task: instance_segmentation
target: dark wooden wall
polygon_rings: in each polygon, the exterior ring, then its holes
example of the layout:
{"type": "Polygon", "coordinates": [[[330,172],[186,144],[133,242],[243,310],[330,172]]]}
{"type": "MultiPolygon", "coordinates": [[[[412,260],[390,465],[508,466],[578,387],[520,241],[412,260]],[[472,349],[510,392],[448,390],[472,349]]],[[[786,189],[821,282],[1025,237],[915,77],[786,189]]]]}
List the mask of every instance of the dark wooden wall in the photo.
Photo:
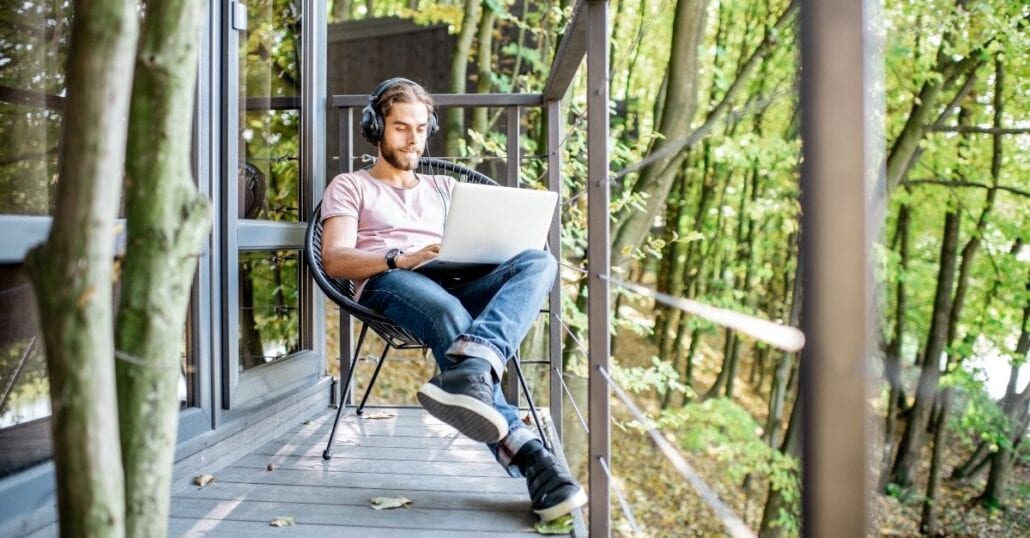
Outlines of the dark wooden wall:
{"type": "MultiPolygon", "coordinates": [[[[442,93],[447,91],[451,58],[455,37],[448,34],[446,25],[420,26],[411,21],[395,18],[382,18],[329,24],[327,38],[327,95],[368,94],[380,81],[393,77],[402,76],[420,83],[432,93],[442,93]]],[[[327,181],[341,170],[339,140],[339,117],[335,108],[327,110],[327,181]]],[[[358,126],[361,109],[355,109],[352,131],[354,155],[375,154],[375,150],[361,138],[358,126]]],[[[430,154],[442,156],[444,133],[442,129],[430,142],[430,154]]],[[[364,166],[359,162],[355,162],[355,169],[364,166]]]]}

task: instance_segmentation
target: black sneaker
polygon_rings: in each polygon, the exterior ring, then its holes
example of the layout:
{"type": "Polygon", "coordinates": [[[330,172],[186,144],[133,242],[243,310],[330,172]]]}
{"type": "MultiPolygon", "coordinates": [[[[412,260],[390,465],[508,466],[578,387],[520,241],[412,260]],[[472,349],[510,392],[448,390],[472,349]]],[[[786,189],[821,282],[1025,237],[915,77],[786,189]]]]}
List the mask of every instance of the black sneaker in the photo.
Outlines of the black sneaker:
{"type": "Polygon", "coordinates": [[[526,442],[513,460],[526,478],[534,512],[545,522],[557,519],[586,504],[587,497],[583,489],[568,472],[555,459],[553,455],[537,440],[526,442]]]}
{"type": "Polygon", "coordinates": [[[454,368],[436,376],[419,389],[417,397],[421,405],[433,416],[450,425],[466,436],[479,442],[492,443],[500,440],[508,433],[508,422],[493,406],[493,382],[489,364],[483,359],[467,359],[454,368]],[[484,367],[477,362],[483,362],[484,367]]]}

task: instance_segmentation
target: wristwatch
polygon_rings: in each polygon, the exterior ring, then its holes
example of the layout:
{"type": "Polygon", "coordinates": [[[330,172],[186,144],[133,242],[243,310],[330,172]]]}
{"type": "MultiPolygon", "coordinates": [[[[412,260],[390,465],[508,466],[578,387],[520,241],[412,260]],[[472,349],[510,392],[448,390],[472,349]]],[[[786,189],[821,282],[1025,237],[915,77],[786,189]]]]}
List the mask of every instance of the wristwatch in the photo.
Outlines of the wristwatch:
{"type": "Polygon", "coordinates": [[[385,255],[385,260],[387,265],[389,269],[393,270],[398,268],[396,263],[396,259],[401,253],[400,249],[394,248],[388,251],[385,255]]]}

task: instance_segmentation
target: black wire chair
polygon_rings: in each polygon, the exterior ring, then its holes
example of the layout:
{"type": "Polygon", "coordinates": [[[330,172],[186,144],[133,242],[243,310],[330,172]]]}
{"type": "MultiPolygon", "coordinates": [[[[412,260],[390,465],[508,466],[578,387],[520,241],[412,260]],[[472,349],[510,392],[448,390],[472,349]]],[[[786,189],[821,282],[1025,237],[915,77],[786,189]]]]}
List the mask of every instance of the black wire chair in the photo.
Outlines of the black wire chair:
{"type": "MultiPolygon", "coordinates": [[[[342,386],[340,400],[328,442],[323,454],[325,460],[332,459],[332,449],[339,420],[345,408],[358,358],[369,327],[384,340],[385,346],[356,412],[360,416],[390,349],[427,349],[426,345],[404,328],[381,314],[363,306],[354,300],[354,284],[348,280],[331,277],[325,271],[322,260],[322,238],[321,203],[319,203],[310,217],[305,236],[305,254],[313,278],[325,294],[345,312],[363,323],[361,328],[346,380],[342,386]]],[[[421,158],[416,173],[432,175],[449,175],[460,181],[482,184],[497,185],[495,181],[483,174],[464,166],[435,158],[421,158]]],[[[550,451],[550,444],[545,435],[530,391],[522,371],[517,352],[512,361],[530,411],[543,443],[550,451]]]]}

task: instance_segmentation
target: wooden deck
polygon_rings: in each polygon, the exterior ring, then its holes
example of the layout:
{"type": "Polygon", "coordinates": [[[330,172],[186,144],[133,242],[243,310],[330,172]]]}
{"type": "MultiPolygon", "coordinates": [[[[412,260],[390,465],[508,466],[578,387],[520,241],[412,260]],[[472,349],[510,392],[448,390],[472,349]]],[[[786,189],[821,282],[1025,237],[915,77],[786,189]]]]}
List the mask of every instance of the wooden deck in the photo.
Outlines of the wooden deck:
{"type": "Polygon", "coordinates": [[[496,536],[533,535],[536,516],[532,513],[523,478],[509,478],[484,445],[471,441],[417,408],[366,408],[366,418],[358,419],[352,411],[341,420],[332,461],[321,459],[334,411],[328,410],[267,443],[257,447],[227,467],[213,472],[216,480],[203,487],[190,486],[173,491],[170,536],[295,536],[446,537],[476,534],[496,536]],[[412,500],[410,507],[378,511],[369,507],[371,497],[405,497],[412,500]],[[272,528],[271,520],[284,516],[294,517],[295,527],[272,528]]]}

